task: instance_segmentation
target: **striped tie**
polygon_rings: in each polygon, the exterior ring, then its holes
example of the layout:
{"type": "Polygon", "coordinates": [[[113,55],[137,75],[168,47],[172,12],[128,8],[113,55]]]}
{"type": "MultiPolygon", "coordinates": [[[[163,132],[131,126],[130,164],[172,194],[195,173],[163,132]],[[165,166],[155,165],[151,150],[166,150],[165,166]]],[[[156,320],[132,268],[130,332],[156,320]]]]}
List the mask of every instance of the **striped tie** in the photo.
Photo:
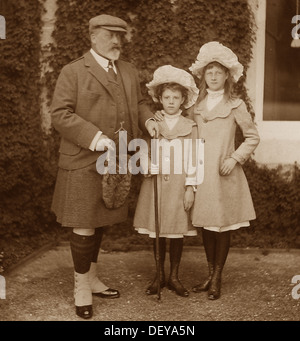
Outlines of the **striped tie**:
{"type": "Polygon", "coordinates": [[[116,74],[113,68],[113,64],[111,60],[109,60],[108,65],[108,72],[111,77],[115,80],[116,80],[116,74]]]}

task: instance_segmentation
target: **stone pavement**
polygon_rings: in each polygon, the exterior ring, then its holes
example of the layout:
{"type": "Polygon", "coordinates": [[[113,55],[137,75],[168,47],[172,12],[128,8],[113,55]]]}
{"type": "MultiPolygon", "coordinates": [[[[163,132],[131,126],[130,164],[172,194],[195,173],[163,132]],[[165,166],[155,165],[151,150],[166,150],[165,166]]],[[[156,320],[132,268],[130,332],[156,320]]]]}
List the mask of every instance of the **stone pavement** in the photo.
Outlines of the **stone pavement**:
{"type": "MultiPolygon", "coordinates": [[[[93,302],[94,316],[90,321],[300,321],[300,250],[272,250],[263,252],[257,249],[237,249],[231,248],[223,273],[222,297],[215,301],[208,300],[206,293],[197,294],[192,292],[186,299],[163,287],[160,301],[156,296],[147,296],[144,289],[152,279],[155,268],[152,250],[100,253],[99,258],[99,274],[106,284],[119,290],[121,294],[120,298],[110,300],[95,297],[93,302]]],[[[37,256],[18,266],[5,276],[6,286],[6,299],[0,299],[1,321],[83,321],[75,315],[73,296],[73,274],[72,261],[68,243],[62,243],[57,246],[39,253],[37,256]]],[[[185,247],[180,270],[181,281],[188,289],[206,277],[207,271],[204,250],[200,247],[185,247]]],[[[167,256],[166,261],[166,271],[167,275],[169,266],[167,256]]]]}

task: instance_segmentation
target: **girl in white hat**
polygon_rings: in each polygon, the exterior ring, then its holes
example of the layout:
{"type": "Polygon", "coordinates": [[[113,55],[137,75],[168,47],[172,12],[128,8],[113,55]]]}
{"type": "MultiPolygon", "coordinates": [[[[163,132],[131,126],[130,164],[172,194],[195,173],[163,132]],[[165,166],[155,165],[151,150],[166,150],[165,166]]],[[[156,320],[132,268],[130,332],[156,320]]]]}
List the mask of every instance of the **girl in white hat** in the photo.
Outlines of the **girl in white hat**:
{"type": "MultiPolygon", "coordinates": [[[[163,108],[164,119],[158,123],[160,132],[158,137],[160,149],[159,158],[159,171],[157,176],[158,196],[159,240],[160,269],[156,268],[160,272],[156,274],[154,279],[145,292],[149,295],[158,294],[158,276],[160,280],[160,288],[166,286],[180,296],[187,297],[189,293],[179,280],[178,273],[183,247],[183,236],[197,236],[196,229],[191,225],[190,212],[194,199],[194,185],[196,185],[195,173],[189,171],[189,167],[185,167],[187,163],[187,157],[193,147],[193,142],[197,137],[197,130],[196,123],[182,115],[182,109],[191,107],[195,102],[199,93],[192,75],[185,71],[169,65],[160,66],[154,73],[153,79],[147,86],[154,101],[161,104],[163,108]],[[169,238],[170,274],[167,282],[165,278],[164,264],[166,252],[166,238],[169,238]]],[[[141,187],[136,209],[133,225],[139,233],[149,235],[153,240],[154,256],[156,254],[155,209],[153,177],[145,177],[141,187]]]]}
{"type": "Polygon", "coordinates": [[[193,119],[197,123],[199,135],[205,139],[204,174],[204,181],[197,188],[192,216],[192,224],[196,227],[202,227],[203,242],[208,264],[209,275],[207,281],[192,288],[194,292],[208,291],[208,299],[216,299],[220,297],[221,285],[221,276],[230,246],[230,232],[244,226],[250,226],[250,221],[256,218],[255,212],[249,188],[242,166],[249,159],[259,142],[259,135],[251,116],[248,112],[244,102],[233,95],[233,84],[239,80],[243,72],[243,67],[239,62],[237,56],[228,48],[218,42],[209,42],[201,47],[196,60],[189,69],[199,80],[199,97],[192,111],[193,119]],[[235,133],[238,125],[243,133],[244,140],[236,150],[235,147],[235,133]]]}

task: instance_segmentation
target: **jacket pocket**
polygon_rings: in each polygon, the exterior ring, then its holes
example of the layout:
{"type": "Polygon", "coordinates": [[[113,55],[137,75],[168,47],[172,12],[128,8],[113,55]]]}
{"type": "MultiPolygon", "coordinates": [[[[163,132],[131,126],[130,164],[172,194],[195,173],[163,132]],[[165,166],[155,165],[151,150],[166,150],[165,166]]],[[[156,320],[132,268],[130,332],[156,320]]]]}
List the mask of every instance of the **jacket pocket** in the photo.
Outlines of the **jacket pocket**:
{"type": "Polygon", "coordinates": [[[60,146],[59,151],[61,154],[70,155],[76,155],[80,153],[81,149],[81,147],[65,139],[64,138],[61,142],[60,146]]]}

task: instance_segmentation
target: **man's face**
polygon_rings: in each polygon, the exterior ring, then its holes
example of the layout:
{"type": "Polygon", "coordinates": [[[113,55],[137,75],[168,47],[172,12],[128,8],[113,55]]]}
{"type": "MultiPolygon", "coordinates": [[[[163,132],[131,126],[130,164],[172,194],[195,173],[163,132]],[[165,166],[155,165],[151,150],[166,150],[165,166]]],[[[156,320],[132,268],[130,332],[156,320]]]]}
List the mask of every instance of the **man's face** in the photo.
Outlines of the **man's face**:
{"type": "Polygon", "coordinates": [[[104,57],[111,60],[116,60],[119,58],[121,50],[121,33],[118,31],[113,31],[107,30],[103,28],[99,28],[93,33],[91,35],[92,48],[98,53],[104,57]]]}

